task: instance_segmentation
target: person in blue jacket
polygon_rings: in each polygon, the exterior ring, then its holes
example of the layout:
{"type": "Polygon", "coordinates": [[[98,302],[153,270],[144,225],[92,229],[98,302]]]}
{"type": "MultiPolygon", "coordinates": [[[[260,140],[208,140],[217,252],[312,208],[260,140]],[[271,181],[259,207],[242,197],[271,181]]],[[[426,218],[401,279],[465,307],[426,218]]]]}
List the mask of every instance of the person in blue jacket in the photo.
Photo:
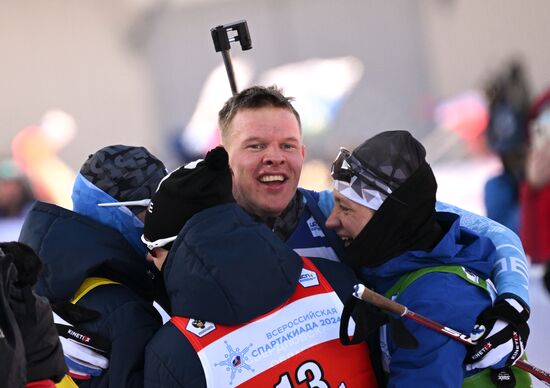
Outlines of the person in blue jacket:
{"type": "Polygon", "coordinates": [[[520,212],[519,188],[526,176],[526,162],[528,139],[527,132],[531,99],[528,80],[522,63],[514,60],[507,64],[505,68],[495,74],[486,85],[485,92],[488,103],[489,118],[485,132],[487,146],[500,160],[502,167],[501,171],[487,180],[484,187],[484,201],[487,217],[498,222],[519,234],[520,212]]]}
{"type": "Polygon", "coordinates": [[[149,257],[163,273],[173,315],[171,321],[163,326],[147,345],[145,363],[145,387],[195,387],[268,386],[287,386],[308,382],[309,386],[343,386],[377,387],[377,382],[366,343],[345,348],[339,341],[339,319],[343,306],[342,299],[349,296],[356,278],[350,268],[341,263],[320,259],[302,259],[263,224],[255,221],[233,200],[230,169],[227,164],[227,153],[219,146],[207,154],[204,160],[176,169],[162,182],[146,213],[143,240],[151,251],[149,257]]]}
{"type": "MultiPolygon", "coordinates": [[[[277,87],[252,86],[229,98],[220,111],[218,117],[222,143],[228,152],[233,178],[233,193],[238,204],[257,220],[265,224],[290,247],[302,256],[323,258],[340,262],[344,254],[342,245],[333,232],[325,228],[325,222],[335,203],[331,191],[316,192],[297,187],[305,155],[305,147],[302,140],[300,116],[292,104],[292,98],[286,97],[277,87]]],[[[528,285],[528,263],[518,236],[505,227],[485,217],[473,214],[448,204],[437,202],[436,209],[461,215],[459,223],[492,240],[497,250],[497,259],[492,270],[492,276],[500,299],[505,301],[511,298],[525,307],[527,314],[521,316],[523,323],[527,324],[529,300],[528,285]]],[[[491,313],[480,316],[477,323],[485,328],[485,335],[479,341],[479,348],[491,349],[479,358],[468,360],[472,367],[484,367],[490,365],[497,367],[508,365],[514,360],[512,340],[517,333],[511,322],[517,317],[507,314],[508,309],[496,304],[491,313]]]]}
{"type": "Polygon", "coordinates": [[[72,195],[74,212],[51,204],[39,202],[32,207],[25,221],[19,240],[30,245],[43,260],[43,269],[36,286],[37,293],[48,298],[56,313],[69,325],[74,325],[73,331],[82,329],[93,335],[98,335],[108,343],[103,350],[111,349],[103,354],[95,349],[72,352],[74,342],[61,337],[69,369],[69,386],[92,387],[143,387],[144,346],[163,323],[152,302],[157,292],[158,271],[146,261],[146,250],[140,240],[143,227],[142,221],[146,205],[141,200],[150,198],[167,172],[163,163],[142,147],[112,145],[101,149],[88,157],[76,178],[72,195]],[[97,204],[136,200],[136,206],[102,207],[97,204]],[[86,309],[72,309],[68,302],[76,297],[80,298],[76,305],[86,309]]]}
{"type": "MultiPolygon", "coordinates": [[[[468,333],[481,313],[491,308],[495,291],[483,279],[489,279],[496,258],[494,246],[490,240],[460,226],[459,215],[435,211],[437,183],[432,171],[425,159],[425,148],[407,131],[387,131],[378,134],[364,142],[351,153],[342,148],[332,167],[335,206],[327,221],[327,227],[333,229],[344,242],[346,249],[345,262],[358,271],[365,282],[375,290],[421,314],[456,330],[468,333]]],[[[384,325],[381,332],[381,345],[383,366],[388,375],[388,387],[423,386],[459,387],[476,377],[476,384],[481,384],[475,373],[480,371],[463,365],[468,350],[466,346],[411,320],[403,320],[405,327],[417,340],[416,346],[401,346],[396,341],[395,330],[384,325]]],[[[511,297],[501,308],[509,308],[516,317],[526,314],[525,308],[511,297]]],[[[523,339],[528,337],[528,329],[526,323],[515,327],[523,339]]],[[[523,352],[523,344],[518,340],[518,358],[523,352]]]]}

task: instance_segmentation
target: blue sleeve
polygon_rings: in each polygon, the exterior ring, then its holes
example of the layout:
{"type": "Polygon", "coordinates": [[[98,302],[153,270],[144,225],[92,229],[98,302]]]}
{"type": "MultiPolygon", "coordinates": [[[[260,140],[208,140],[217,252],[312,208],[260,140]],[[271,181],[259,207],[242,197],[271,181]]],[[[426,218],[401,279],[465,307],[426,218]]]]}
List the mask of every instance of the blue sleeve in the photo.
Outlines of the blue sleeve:
{"type": "Polygon", "coordinates": [[[488,218],[472,213],[449,204],[437,201],[435,210],[454,213],[460,215],[460,225],[488,238],[492,241],[496,248],[497,259],[494,264],[491,276],[497,290],[499,296],[506,294],[513,294],[519,298],[524,302],[526,306],[529,306],[529,299],[528,286],[529,282],[528,273],[528,262],[519,237],[512,231],[504,226],[488,218]]]}
{"type": "Polygon", "coordinates": [[[324,191],[319,192],[319,200],[318,205],[321,210],[325,216],[326,217],[328,218],[334,206],[334,198],[331,191],[327,190],[322,190],[324,191]]]}
{"type": "MultiPolygon", "coordinates": [[[[390,375],[388,387],[461,387],[465,376],[463,362],[467,351],[466,346],[448,337],[407,318],[401,318],[407,329],[417,338],[419,345],[414,349],[406,349],[397,347],[392,343],[389,335],[387,335],[388,348],[391,358],[389,365],[390,375]]],[[[478,314],[490,305],[491,301],[487,292],[479,287],[471,285],[454,274],[430,273],[412,283],[396,300],[417,313],[459,331],[469,333],[476,320],[478,314]]]]}

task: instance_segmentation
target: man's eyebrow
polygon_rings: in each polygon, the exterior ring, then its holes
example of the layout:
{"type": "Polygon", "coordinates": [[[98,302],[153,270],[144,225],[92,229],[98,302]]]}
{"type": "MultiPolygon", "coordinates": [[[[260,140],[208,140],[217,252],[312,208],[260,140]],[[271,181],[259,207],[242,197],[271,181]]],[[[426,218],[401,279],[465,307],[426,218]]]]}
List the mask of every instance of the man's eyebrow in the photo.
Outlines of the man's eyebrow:
{"type": "Polygon", "coordinates": [[[252,136],[254,137],[249,137],[244,139],[244,142],[260,142],[265,141],[265,139],[261,137],[257,136],[252,136]]]}
{"type": "Polygon", "coordinates": [[[298,142],[301,140],[299,138],[292,136],[290,137],[286,137],[288,138],[283,139],[283,142],[289,142],[293,141],[298,142]]]}
{"type": "MultiPolygon", "coordinates": [[[[245,138],[243,142],[265,142],[266,140],[266,138],[257,136],[253,136],[251,137],[245,138]]],[[[290,137],[288,137],[281,140],[281,142],[300,142],[300,139],[296,137],[292,136],[290,137]]]]}
{"type": "Polygon", "coordinates": [[[348,207],[352,207],[355,203],[355,202],[349,199],[344,196],[338,197],[334,196],[335,205],[337,203],[338,205],[348,207]]]}

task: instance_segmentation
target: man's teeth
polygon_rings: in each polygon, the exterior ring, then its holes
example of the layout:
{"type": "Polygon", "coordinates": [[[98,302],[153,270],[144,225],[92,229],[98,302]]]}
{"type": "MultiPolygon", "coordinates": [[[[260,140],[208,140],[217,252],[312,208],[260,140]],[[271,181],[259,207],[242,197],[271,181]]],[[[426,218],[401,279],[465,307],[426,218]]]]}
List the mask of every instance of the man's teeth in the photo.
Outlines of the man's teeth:
{"type": "Polygon", "coordinates": [[[263,182],[271,182],[280,181],[280,182],[284,181],[284,177],[281,175],[270,175],[266,176],[263,176],[259,179],[263,182]]]}

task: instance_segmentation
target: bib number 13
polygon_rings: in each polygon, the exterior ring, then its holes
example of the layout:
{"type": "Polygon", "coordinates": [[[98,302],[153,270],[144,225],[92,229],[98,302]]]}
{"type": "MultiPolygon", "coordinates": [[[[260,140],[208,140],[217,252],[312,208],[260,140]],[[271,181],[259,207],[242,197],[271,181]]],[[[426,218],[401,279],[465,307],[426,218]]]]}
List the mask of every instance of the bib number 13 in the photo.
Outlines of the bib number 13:
{"type": "MultiPolygon", "coordinates": [[[[323,372],[319,364],[313,361],[307,361],[300,365],[296,370],[296,376],[295,374],[296,382],[299,384],[306,382],[308,388],[329,388],[328,384],[323,378],[323,372]]],[[[294,387],[288,372],[280,376],[279,380],[273,388],[292,388],[294,387]]]]}

